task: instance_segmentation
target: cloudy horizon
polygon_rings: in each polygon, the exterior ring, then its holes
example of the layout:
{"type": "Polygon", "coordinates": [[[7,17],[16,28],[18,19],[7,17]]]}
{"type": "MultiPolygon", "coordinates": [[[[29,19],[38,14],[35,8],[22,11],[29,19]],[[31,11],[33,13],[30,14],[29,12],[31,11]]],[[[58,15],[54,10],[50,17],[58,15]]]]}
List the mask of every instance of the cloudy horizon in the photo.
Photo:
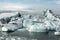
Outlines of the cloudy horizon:
{"type": "Polygon", "coordinates": [[[27,10],[25,9],[30,10],[35,10],[40,11],[46,9],[50,9],[54,11],[55,13],[59,14],[60,12],[60,0],[0,0],[0,10],[25,10],[23,9],[27,10]]]}

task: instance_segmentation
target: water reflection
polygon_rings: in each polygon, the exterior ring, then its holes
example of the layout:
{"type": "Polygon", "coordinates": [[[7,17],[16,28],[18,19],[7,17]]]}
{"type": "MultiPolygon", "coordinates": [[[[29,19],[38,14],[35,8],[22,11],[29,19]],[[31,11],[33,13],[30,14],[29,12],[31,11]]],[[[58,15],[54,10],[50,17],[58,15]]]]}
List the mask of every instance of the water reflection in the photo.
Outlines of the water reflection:
{"type": "Polygon", "coordinates": [[[35,39],[36,40],[45,39],[43,40],[48,39],[48,33],[43,33],[37,32],[39,33],[35,32],[31,32],[25,31],[24,32],[20,31],[17,31],[11,34],[13,36],[24,37],[30,39],[35,39]]]}
{"type": "Polygon", "coordinates": [[[40,33],[34,32],[22,31],[17,31],[15,32],[9,33],[5,32],[1,32],[0,35],[0,39],[3,40],[37,40],[44,39],[44,40],[48,39],[48,33],[40,33]]]}

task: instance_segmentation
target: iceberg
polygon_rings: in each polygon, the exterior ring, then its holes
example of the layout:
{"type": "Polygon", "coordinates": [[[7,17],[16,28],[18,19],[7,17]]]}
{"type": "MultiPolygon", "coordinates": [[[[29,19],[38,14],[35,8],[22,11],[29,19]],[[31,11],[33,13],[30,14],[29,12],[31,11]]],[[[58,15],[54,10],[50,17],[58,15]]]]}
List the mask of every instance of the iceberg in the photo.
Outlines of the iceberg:
{"type": "Polygon", "coordinates": [[[39,20],[39,16],[34,16],[30,19],[32,19],[32,21],[38,21],[39,20]]]}
{"type": "Polygon", "coordinates": [[[20,17],[21,19],[21,14],[17,12],[13,12],[15,13],[4,13],[0,14],[0,20],[2,24],[9,23],[12,18],[20,17]]]}
{"type": "Polygon", "coordinates": [[[44,23],[37,23],[33,25],[31,25],[26,29],[30,32],[48,32],[47,28],[42,24],[44,23]]]}
{"type": "Polygon", "coordinates": [[[3,13],[1,14],[0,15],[0,19],[3,18],[9,17],[17,15],[17,13],[3,13]]]}
{"type": "Polygon", "coordinates": [[[22,19],[20,19],[18,20],[9,22],[8,24],[4,24],[3,28],[2,26],[2,31],[14,31],[18,29],[23,28],[22,19]]]}
{"type": "Polygon", "coordinates": [[[54,32],[54,35],[60,35],[60,32],[54,32]]]}
{"type": "Polygon", "coordinates": [[[58,28],[60,24],[59,25],[60,21],[59,23],[60,19],[54,16],[52,11],[50,10],[46,10],[46,12],[44,14],[45,17],[44,22],[46,23],[46,27],[51,30],[56,30],[57,26],[58,28]],[[57,25],[56,26],[56,24],[57,24],[57,25]]]}
{"type": "Polygon", "coordinates": [[[4,31],[8,31],[8,29],[4,27],[3,26],[1,30],[4,31]]]}
{"type": "MultiPolygon", "coordinates": [[[[34,23],[33,25],[29,25],[29,27],[27,28],[28,31],[30,31],[30,32],[47,32],[48,30],[52,30],[52,31],[55,30],[57,31],[60,30],[60,27],[59,27],[60,25],[59,23],[60,23],[60,19],[56,17],[53,15],[53,12],[51,10],[46,10],[44,11],[44,15],[45,16],[43,20],[42,19],[39,19],[40,23],[38,24],[37,22],[34,23]],[[37,26],[36,23],[37,23],[37,26]],[[57,25],[56,25],[57,24],[57,25]],[[58,28],[59,28],[59,29],[58,28]],[[57,30],[58,29],[58,30],[57,30]]],[[[36,17],[33,18],[36,19],[36,17]]],[[[37,20],[34,20],[34,21],[37,21],[37,20]]],[[[33,22],[33,20],[32,21],[33,22]]]]}
{"type": "Polygon", "coordinates": [[[45,9],[47,10],[43,11],[45,12],[44,15],[48,20],[53,20],[57,18],[53,15],[53,14],[52,10],[45,9]]]}
{"type": "Polygon", "coordinates": [[[1,18],[0,20],[2,24],[5,24],[10,22],[11,18],[7,17],[5,18],[1,18]]]}
{"type": "Polygon", "coordinates": [[[33,24],[32,20],[30,19],[24,19],[23,24],[23,25],[25,28],[28,27],[28,26],[33,24]]]}
{"type": "Polygon", "coordinates": [[[25,19],[28,19],[32,16],[30,15],[23,15],[24,20],[25,19]]]}
{"type": "MultiPolygon", "coordinates": [[[[54,15],[54,16],[52,10],[49,10],[48,9],[44,11],[44,14],[43,15],[44,17],[41,17],[36,15],[23,15],[23,18],[20,13],[17,13],[17,14],[11,14],[9,16],[6,16],[6,17],[5,16],[4,17],[0,17],[0,19],[2,19],[2,20],[0,20],[3,25],[3,23],[6,24],[2,27],[2,31],[6,30],[5,31],[11,30],[14,31],[14,30],[19,29],[21,28],[22,29],[26,28],[26,30],[28,30],[29,32],[48,32],[49,30],[52,30],[53,31],[53,30],[56,30],[57,32],[60,32],[60,19],[54,15]],[[2,18],[3,18],[3,19],[2,18]],[[8,20],[7,20],[8,19],[8,20]],[[8,22],[7,22],[8,21],[8,22]]],[[[7,15],[7,14],[1,14],[1,16],[3,16],[3,15],[7,15]]]]}

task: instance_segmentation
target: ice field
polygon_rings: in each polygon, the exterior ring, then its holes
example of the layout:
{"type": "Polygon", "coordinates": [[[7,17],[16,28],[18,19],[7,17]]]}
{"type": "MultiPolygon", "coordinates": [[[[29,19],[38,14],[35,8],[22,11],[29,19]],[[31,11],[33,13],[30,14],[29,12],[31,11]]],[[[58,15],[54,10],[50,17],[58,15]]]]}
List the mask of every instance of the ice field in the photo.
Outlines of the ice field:
{"type": "MultiPolygon", "coordinates": [[[[60,32],[60,21],[59,17],[54,15],[52,11],[53,10],[47,10],[49,9],[43,11],[43,15],[42,16],[40,15],[31,15],[33,14],[29,15],[31,14],[25,15],[23,15],[19,12],[12,13],[8,14],[10,13],[4,13],[0,14],[0,30],[3,35],[1,36],[5,37],[4,36],[8,35],[10,37],[9,35],[10,34],[6,34],[11,32],[12,33],[16,31],[21,31],[17,33],[19,34],[20,33],[21,34],[20,32],[24,33],[24,31],[26,31],[31,32],[28,34],[30,35],[30,33],[34,32],[38,32],[36,33],[40,32],[44,32],[42,33],[46,32],[46,33],[50,31],[60,32]]],[[[11,37],[10,40],[19,40],[18,39],[20,40],[21,38],[16,39],[18,38],[15,39],[14,37],[11,39],[11,37]]],[[[6,38],[5,39],[5,40],[9,40],[9,38],[4,37],[6,38]]],[[[29,39],[32,40],[38,40],[36,39],[29,39]]],[[[23,39],[22,40],[25,38],[23,37],[22,36],[23,39]]],[[[4,38],[0,38],[3,39],[4,39],[4,38]]],[[[26,40],[28,40],[27,38],[26,40]]],[[[55,34],[56,34],[56,33],[55,32],[55,34]]],[[[58,34],[58,33],[57,32],[57,34],[58,34]]],[[[23,35],[24,34],[22,34],[22,35],[23,35]]]]}
{"type": "Polygon", "coordinates": [[[12,31],[24,28],[27,28],[25,29],[31,32],[46,32],[50,30],[54,30],[59,31],[60,27],[60,19],[58,17],[54,16],[52,11],[50,10],[45,10],[43,16],[45,17],[41,17],[38,15],[33,16],[35,15],[21,15],[21,14],[17,12],[15,13],[11,13],[9,16],[8,13],[4,14],[4,13],[0,15],[1,16],[0,19],[0,24],[2,28],[2,31],[9,31],[8,30],[12,31]],[[56,26],[56,24],[57,24],[57,25],[56,26]],[[5,30],[4,29],[5,27],[5,30]]]}

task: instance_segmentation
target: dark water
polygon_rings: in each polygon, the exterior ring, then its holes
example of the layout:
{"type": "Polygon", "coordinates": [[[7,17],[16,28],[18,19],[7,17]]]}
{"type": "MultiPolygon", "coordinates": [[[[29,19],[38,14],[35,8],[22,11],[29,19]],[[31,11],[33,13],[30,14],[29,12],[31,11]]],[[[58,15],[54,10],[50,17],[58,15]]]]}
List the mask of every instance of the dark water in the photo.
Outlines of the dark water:
{"type": "Polygon", "coordinates": [[[58,36],[54,35],[54,32],[44,33],[37,32],[39,33],[35,32],[31,32],[25,31],[14,31],[16,32],[9,33],[3,32],[5,33],[0,33],[0,39],[3,40],[12,40],[16,39],[14,40],[60,40],[60,36],[58,36]],[[5,36],[1,36],[4,34],[5,36]],[[6,36],[6,35],[7,35],[8,36],[6,36]],[[4,39],[4,38],[5,38],[6,39],[4,39]],[[14,38],[14,39],[13,39],[13,38],[14,38]]]}

